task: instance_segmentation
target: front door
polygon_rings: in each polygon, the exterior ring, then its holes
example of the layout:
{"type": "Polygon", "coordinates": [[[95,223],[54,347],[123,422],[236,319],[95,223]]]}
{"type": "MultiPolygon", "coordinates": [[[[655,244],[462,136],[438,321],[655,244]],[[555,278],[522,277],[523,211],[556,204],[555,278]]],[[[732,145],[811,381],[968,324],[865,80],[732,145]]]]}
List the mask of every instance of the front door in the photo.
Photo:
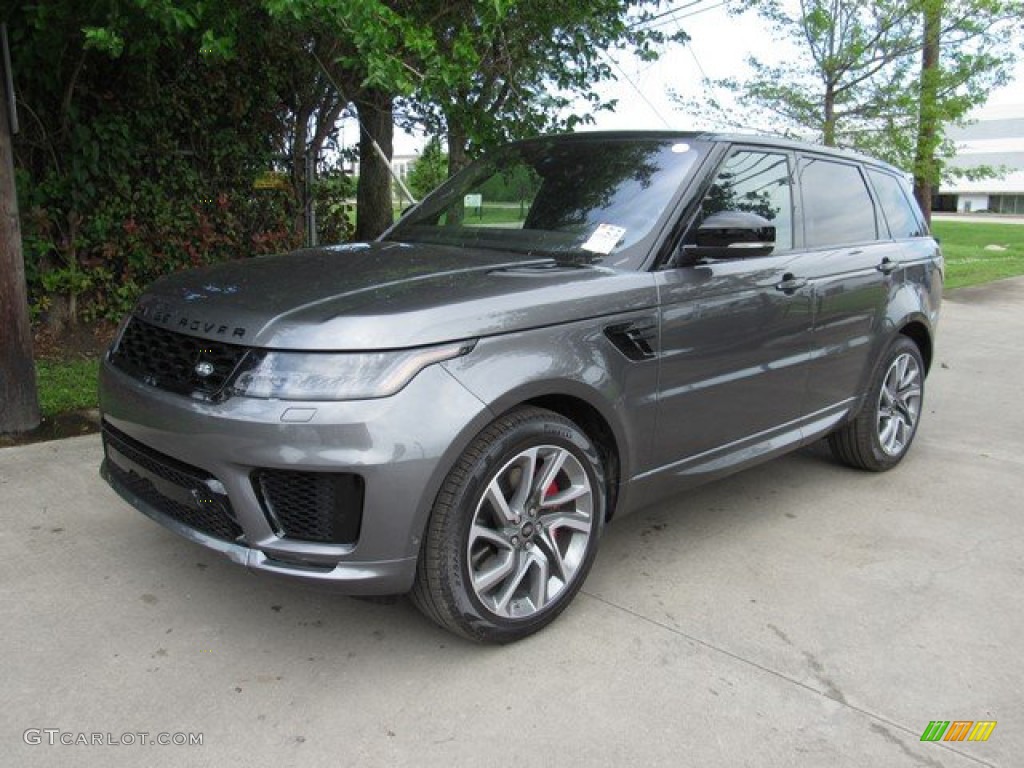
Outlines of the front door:
{"type": "Polygon", "coordinates": [[[747,211],[768,218],[776,227],[776,248],[770,256],[711,260],[658,272],[662,354],[659,387],[659,416],[654,445],[655,471],[668,468],[674,474],[687,474],[687,466],[749,458],[748,452],[762,450],[774,437],[798,430],[795,424],[803,414],[803,400],[808,373],[809,335],[812,324],[811,290],[799,269],[803,256],[794,251],[793,160],[787,151],[738,147],[731,150],[718,173],[685,240],[692,240],[696,228],[705,217],[720,211],[747,211]]]}

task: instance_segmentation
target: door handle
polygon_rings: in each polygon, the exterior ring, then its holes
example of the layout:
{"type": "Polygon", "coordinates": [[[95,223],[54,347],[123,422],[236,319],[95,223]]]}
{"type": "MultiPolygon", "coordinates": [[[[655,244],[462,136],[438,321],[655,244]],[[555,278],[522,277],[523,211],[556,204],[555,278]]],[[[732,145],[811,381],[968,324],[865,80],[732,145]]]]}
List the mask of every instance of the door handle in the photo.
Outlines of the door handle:
{"type": "Polygon", "coordinates": [[[807,279],[797,277],[791,273],[785,273],[783,277],[782,281],[775,286],[776,289],[785,293],[790,294],[801,288],[806,286],[808,282],[807,279]]]}
{"type": "Polygon", "coordinates": [[[901,264],[898,260],[893,260],[885,256],[877,267],[877,270],[886,275],[888,275],[900,268],[901,264]]]}

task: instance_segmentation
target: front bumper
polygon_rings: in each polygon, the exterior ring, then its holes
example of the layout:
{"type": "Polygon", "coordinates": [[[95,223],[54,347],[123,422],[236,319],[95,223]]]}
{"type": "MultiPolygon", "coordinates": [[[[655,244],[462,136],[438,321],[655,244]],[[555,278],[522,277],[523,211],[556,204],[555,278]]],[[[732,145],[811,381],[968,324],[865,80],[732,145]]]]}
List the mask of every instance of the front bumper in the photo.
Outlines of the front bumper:
{"type": "Polygon", "coordinates": [[[233,398],[217,404],[168,393],[138,382],[104,361],[100,375],[100,403],[107,434],[104,439],[107,455],[100,473],[124,500],[165,527],[256,572],[269,573],[355,595],[399,594],[411,589],[421,537],[436,493],[454,459],[490,418],[485,406],[440,365],[429,366],[395,396],[375,400],[344,402],[299,402],[233,398]],[[262,471],[356,475],[362,480],[361,517],[357,539],[340,544],[297,539],[281,529],[254,479],[262,471]],[[147,469],[146,456],[126,458],[124,445],[133,445],[176,469],[185,468],[186,477],[167,484],[147,469]],[[216,506],[226,525],[215,527],[194,524],[194,515],[209,510],[208,504],[216,506]]]}

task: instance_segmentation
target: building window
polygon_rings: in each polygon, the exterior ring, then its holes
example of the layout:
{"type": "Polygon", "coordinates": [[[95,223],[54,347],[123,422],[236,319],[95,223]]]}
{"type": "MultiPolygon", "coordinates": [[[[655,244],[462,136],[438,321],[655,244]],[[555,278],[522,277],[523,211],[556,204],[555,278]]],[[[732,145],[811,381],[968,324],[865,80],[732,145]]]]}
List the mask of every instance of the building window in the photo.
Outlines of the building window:
{"type": "Polygon", "coordinates": [[[991,195],[989,199],[990,210],[995,213],[1010,214],[1024,214],[1024,195],[1018,194],[1012,194],[1010,195],[991,195]]]}

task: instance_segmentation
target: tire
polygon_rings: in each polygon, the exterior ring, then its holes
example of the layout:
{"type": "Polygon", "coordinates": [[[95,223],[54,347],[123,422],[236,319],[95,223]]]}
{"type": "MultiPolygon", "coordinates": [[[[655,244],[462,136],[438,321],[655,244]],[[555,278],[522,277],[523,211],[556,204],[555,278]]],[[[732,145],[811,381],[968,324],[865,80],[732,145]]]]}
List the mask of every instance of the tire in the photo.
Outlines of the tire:
{"type": "Polygon", "coordinates": [[[901,335],[894,340],[880,360],[873,374],[871,386],[859,413],[855,418],[829,436],[829,444],[834,456],[842,462],[854,467],[871,471],[885,471],[897,465],[909,451],[919,424],[923,404],[925,367],[918,346],[907,337],[901,335]]]}
{"type": "Polygon", "coordinates": [[[606,499],[605,469],[596,446],[575,423],[555,413],[533,407],[520,407],[497,419],[475,438],[448,475],[438,495],[427,526],[411,597],[415,605],[438,625],[474,641],[498,643],[514,642],[547,626],[566,608],[582,585],[595,557],[605,515],[606,499]]]}

